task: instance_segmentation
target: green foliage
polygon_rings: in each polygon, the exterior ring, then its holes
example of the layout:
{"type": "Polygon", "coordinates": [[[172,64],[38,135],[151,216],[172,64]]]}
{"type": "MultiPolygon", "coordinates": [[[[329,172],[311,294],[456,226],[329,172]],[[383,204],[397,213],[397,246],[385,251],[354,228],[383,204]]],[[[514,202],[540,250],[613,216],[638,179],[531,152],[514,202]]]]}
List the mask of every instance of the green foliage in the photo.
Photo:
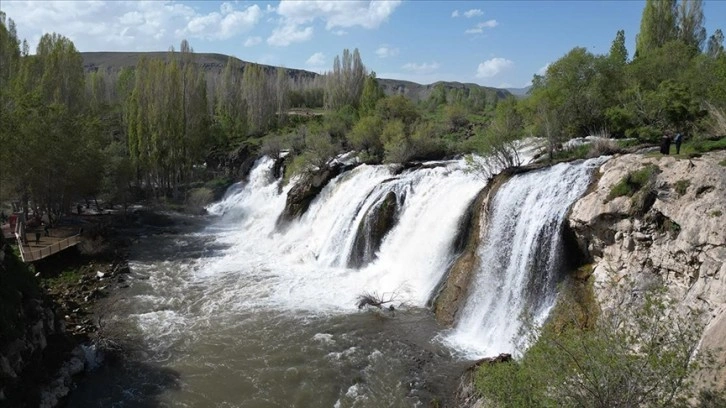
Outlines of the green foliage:
{"type": "Polygon", "coordinates": [[[25,307],[30,299],[37,299],[39,295],[38,283],[27,267],[6,243],[4,238],[0,236],[0,249],[3,253],[0,262],[0,345],[19,336],[24,328],[24,322],[25,307]]]}
{"type": "Polygon", "coordinates": [[[682,179],[677,181],[674,186],[676,192],[681,196],[685,195],[687,189],[690,185],[690,180],[686,179],[682,179]]]}
{"type": "Polygon", "coordinates": [[[624,196],[632,197],[638,192],[652,182],[652,181],[656,174],[660,172],[660,169],[654,165],[648,165],[641,169],[630,172],[619,182],[613,186],[606,200],[611,200],[617,197],[624,196]]]}
{"type": "Polygon", "coordinates": [[[722,214],[723,213],[719,210],[714,210],[709,213],[709,215],[712,217],[720,217],[722,214]]]}
{"type": "Polygon", "coordinates": [[[381,138],[383,123],[377,116],[366,116],[356,123],[352,130],[348,135],[348,141],[353,148],[359,151],[363,151],[367,153],[369,159],[375,160],[375,158],[381,159],[383,152],[383,144],[381,138]]]}
{"type": "Polygon", "coordinates": [[[676,22],[676,0],[646,0],[646,4],[641,19],[640,31],[636,38],[636,57],[646,56],[650,52],[662,46],[667,42],[675,39],[677,35],[676,22]]]}
{"type": "Polygon", "coordinates": [[[377,115],[382,119],[386,121],[397,120],[402,122],[407,127],[413,124],[420,116],[420,114],[412,101],[402,95],[391,96],[386,97],[378,101],[376,108],[377,115]]]}
{"type": "MultiPolygon", "coordinates": [[[[543,327],[531,326],[529,336],[531,346],[519,361],[492,365],[481,365],[476,374],[476,386],[484,398],[495,406],[518,407],[611,407],[620,406],[641,407],[686,406],[695,392],[690,376],[702,366],[709,363],[708,352],[695,353],[703,327],[699,324],[698,313],[677,314],[661,288],[646,290],[642,297],[622,299],[609,308],[599,312],[596,324],[589,320],[583,324],[578,312],[566,307],[560,309],[561,319],[569,320],[569,324],[561,325],[547,324],[543,327]]],[[[631,292],[621,289],[621,293],[631,292]]]]}

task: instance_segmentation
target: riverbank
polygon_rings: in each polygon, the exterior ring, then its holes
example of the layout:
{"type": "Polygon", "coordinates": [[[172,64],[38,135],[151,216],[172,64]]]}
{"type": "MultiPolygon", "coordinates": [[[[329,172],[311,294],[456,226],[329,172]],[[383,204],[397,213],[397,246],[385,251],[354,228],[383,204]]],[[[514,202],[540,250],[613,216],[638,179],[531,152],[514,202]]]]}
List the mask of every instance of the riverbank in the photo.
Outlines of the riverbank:
{"type": "Polygon", "coordinates": [[[0,345],[0,406],[35,407],[63,406],[65,399],[82,373],[96,368],[101,357],[120,351],[114,342],[108,340],[103,331],[104,307],[101,300],[128,287],[128,256],[131,245],[143,235],[166,233],[173,233],[187,222],[161,210],[141,208],[132,212],[112,214],[98,214],[72,217],[73,221],[83,226],[82,242],[78,246],[29,265],[20,262],[9,243],[2,242],[2,283],[9,290],[16,288],[12,295],[5,296],[3,307],[15,313],[8,313],[7,322],[3,321],[3,334],[0,345]]]}

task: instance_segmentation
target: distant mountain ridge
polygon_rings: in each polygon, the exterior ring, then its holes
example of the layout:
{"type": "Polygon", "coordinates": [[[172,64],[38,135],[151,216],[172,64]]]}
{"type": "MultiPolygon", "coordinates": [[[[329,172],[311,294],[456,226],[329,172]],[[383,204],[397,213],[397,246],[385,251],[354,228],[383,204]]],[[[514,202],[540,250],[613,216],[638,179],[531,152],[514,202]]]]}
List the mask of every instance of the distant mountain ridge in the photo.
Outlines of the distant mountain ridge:
{"type": "MultiPolygon", "coordinates": [[[[482,86],[471,83],[449,82],[441,81],[426,85],[404,80],[381,78],[377,78],[386,95],[401,94],[416,102],[427,99],[436,85],[443,84],[447,90],[479,88],[489,95],[491,94],[498,99],[503,99],[513,94],[510,90],[482,86]]],[[[115,73],[124,68],[134,68],[139,60],[143,57],[152,58],[168,58],[169,52],[82,52],[84,71],[89,72],[103,70],[109,73],[115,73]]],[[[208,74],[221,74],[230,56],[216,53],[195,53],[195,60],[208,74]]],[[[314,72],[300,69],[285,68],[291,78],[299,79],[304,78],[312,79],[320,75],[314,72]]],[[[262,64],[256,64],[262,66],[266,72],[276,72],[280,67],[262,64]]],[[[253,63],[238,59],[242,70],[248,64],[253,63]]]]}

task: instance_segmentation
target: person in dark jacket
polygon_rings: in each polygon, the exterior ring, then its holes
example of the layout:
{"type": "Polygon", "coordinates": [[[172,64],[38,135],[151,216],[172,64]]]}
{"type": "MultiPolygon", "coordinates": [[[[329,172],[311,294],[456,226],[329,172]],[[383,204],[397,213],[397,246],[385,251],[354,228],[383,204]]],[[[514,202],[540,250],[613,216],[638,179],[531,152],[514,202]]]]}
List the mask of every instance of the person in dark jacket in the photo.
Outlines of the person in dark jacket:
{"type": "Polygon", "coordinates": [[[683,139],[682,133],[678,132],[675,137],[674,140],[675,145],[676,149],[676,154],[680,154],[680,150],[683,139]]]}
{"type": "Polygon", "coordinates": [[[669,133],[665,133],[661,139],[660,152],[665,155],[669,155],[670,150],[671,138],[669,133]]]}

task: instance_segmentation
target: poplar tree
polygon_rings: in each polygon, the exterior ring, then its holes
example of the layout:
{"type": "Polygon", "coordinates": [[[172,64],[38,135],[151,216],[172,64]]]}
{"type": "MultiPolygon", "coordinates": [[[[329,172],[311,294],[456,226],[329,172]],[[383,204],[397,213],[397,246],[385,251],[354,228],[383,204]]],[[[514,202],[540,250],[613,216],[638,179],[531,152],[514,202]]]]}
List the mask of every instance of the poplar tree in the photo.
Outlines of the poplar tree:
{"type": "Polygon", "coordinates": [[[641,18],[640,31],[636,38],[636,57],[642,56],[653,50],[663,46],[666,43],[676,38],[678,34],[676,27],[676,0],[646,0],[646,4],[641,18]]]}
{"type": "Polygon", "coordinates": [[[703,8],[703,4],[702,0],[681,0],[678,9],[678,38],[688,45],[700,51],[703,47],[706,37],[706,31],[703,25],[704,21],[703,8]]]}

